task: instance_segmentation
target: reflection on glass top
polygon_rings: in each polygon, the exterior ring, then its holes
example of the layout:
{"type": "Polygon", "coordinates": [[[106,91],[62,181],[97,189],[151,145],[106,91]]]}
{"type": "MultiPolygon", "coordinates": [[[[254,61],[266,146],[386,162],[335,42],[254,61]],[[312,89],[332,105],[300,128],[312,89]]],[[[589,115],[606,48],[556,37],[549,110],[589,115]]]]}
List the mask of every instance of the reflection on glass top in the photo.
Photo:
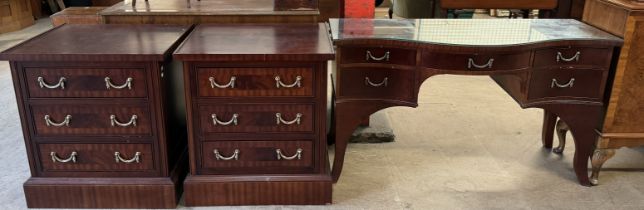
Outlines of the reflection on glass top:
{"type": "Polygon", "coordinates": [[[555,40],[604,40],[621,42],[620,38],[612,35],[573,19],[419,19],[415,20],[410,19],[330,19],[333,40],[363,39],[386,39],[432,43],[452,45],[469,45],[480,46],[503,45],[516,45],[555,40]]]}
{"type": "Polygon", "coordinates": [[[318,0],[200,0],[142,0],[137,0],[136,7],[132,7],[132,0],[125,0],[117,4],[100,12],[101,15],[140,15],[153,14],[157,13],[167,15],[216,15],[239,14],[268,14],[290,12],[317,12],[318,0]],[[188,1],[190,2],[190,7],[188,7],[188,1]]]}

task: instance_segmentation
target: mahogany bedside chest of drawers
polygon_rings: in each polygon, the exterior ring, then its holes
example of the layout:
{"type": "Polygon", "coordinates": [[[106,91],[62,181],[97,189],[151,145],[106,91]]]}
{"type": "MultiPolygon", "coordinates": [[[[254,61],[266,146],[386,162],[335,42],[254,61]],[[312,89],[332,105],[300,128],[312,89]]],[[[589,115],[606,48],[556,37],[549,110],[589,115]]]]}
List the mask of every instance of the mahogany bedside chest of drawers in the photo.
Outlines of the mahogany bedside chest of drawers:
{"type": "MultiPolygon", "coordinates": [[[[546,116],[558,116],[569,124],[575,137],[574,169],[580,184],[587,186],[591,185],[588,175],[588,163],[598,136],[596,131],[600,128],[604,110],[606,109],[605,96],[607,85],[612,79],[615,61],[623,41],[619,38],[575,20],[565,19],[479,19],[469,20],[447,19],[404,20],[331,19],[333,41],[337,48],[337,63],[335,87],[335,156],[332,174],[336,181],[340,176],[348,140],[356,126],[372,113],[393,106],[418,106],[417,99],[419,88],[430,77],[443,74],[470,75],[488,75],[523,108],[540,108],[545,110],[546,116]]],[[[552,136],[552,126],[545,124],[544,137],[552,136]]],[[[544,147],[552,146],[545,141],[544,147]]]]}
{"type": "Polygon", "coordinates": [[[326,24],[312,24],[198,25],[174,54],[174,58],[183,61],[189,135],[190,173],[184,184],[186,206],[221,205],[331,204],[332,184],[329,168],[326,139],[327,62],[335,57],[326,24]]]}
{"type": "Polygon", "coordinates": [[[171,87],[167,77],[171,73],[169,56],[189,30],[189,26],[152,26],[100,25],[66,25],[53,29],[1,53],[0,59],[10,61],[13,78],[32,177],[24,183],[27,206],[31,208],[176,208],[182,179],[187,171],[187,161],[185,131],[185,120],[174,116],[174,103],[166,103],[167,100],[175,101],[165,90],[171,87]]]}

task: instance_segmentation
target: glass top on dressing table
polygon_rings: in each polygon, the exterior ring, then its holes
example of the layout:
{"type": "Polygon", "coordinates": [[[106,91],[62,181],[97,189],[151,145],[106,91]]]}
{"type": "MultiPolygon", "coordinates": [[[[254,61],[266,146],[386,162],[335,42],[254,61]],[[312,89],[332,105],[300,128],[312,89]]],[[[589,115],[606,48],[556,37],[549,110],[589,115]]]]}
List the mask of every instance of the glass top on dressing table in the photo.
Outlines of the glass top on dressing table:
{"type": "Polygon", "coordinates": [[[620,38],[573,19],[330,19],[333,40],[370,39],[383,39],[449,45],[484,46],[502,46],[527,44],[547,41],[566,40],[601,40],[622,42],[620,38]]]}

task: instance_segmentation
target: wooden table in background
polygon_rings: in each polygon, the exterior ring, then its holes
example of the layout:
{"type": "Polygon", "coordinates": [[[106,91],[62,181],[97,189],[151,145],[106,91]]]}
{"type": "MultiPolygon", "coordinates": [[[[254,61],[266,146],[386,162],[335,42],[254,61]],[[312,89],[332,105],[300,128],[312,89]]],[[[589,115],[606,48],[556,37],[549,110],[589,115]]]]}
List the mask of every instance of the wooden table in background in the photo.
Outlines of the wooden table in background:
{"type": "Polygon", "coordinates": [[[318,0],[305,1],[299,0],[266,0],[262,1],[252,0],[204,0],[200,1],[192,0],[190,9],[186,0],[150,0],[146,2],[142,1],[132,8],[131,1],[124,1],[104,10],[100,13],[103,17],[106,24],[188,24],[211,23],[289,23],[318,22],[320,14],[318,7],[318,0]]]}
{"type": "Polygon", "coordinates": [[[103,20],[102,16],[98,14],[98,13],[108,7],[71,7],[63,10],[51,16],[50,17],[52,22],[54,26],[59,26],[65,24],[103,24],[103,20]]]}

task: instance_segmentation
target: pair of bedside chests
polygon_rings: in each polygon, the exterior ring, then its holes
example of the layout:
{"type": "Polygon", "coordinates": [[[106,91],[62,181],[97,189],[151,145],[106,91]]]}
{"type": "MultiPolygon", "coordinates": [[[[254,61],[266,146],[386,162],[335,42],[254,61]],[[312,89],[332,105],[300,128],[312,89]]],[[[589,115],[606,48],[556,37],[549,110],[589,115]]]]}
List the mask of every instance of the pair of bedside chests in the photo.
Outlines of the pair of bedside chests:
{"type": "Polygon", "coordinates": [[[187,206],[220,205],[331,204],[332,187],[326,145],[327,62],[335,57],[327,26],[323,24],[290,24],[238,25],[224,24],[189,26],[154,25],[65,25],[51,30],[0,53],[0,59],[10,61],[31,175],[23,186],[29,208],[175,208],[182,193],[187,206]]]}

